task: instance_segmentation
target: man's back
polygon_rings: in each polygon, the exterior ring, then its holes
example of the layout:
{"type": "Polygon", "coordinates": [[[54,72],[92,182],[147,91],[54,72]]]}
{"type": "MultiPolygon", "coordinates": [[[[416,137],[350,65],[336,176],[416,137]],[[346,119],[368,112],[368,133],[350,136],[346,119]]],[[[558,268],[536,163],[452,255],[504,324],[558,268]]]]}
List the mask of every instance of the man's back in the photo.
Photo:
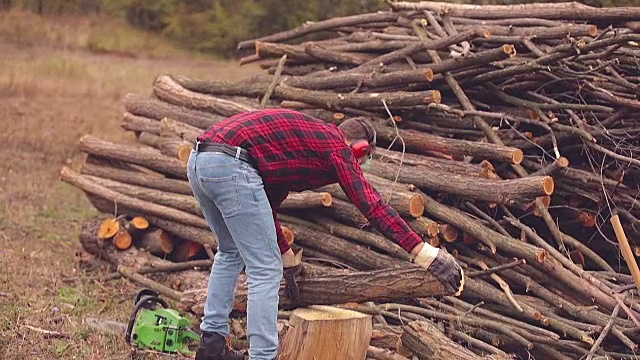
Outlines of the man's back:
{"type": "Polygon", "coordinates": [[[241,113],[226,119],[215,125],[199,138],[200,141],[220,142],[246,149],[253,158],[266,186],[277,186],[286,185],[291,191],[299,191],[314,188],[336,182],[335,168],[329,163],[331,154],[337,151],[351,153],[345,142],[342,131],[332,124],[328,124],[320,120],[297,111],[285,109],[266,109],[264,110],[241,113]]]}

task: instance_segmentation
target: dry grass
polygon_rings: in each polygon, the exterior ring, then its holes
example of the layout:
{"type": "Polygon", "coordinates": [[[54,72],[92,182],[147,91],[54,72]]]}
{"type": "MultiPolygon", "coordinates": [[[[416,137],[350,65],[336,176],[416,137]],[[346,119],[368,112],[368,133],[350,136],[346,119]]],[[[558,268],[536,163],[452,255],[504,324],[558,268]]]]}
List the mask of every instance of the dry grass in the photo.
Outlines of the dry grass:
{"type": "Polygon", "coordinates": [[[152,81],[158,74],[171,73],[208,78],[231,79],[258,70],[183,52],[157,38],[136,32],[117,24],[109,31],[117,35],[108,42],[102,39],[107,33],[108,20],[72,18],[54,20],[23,13],[0,13],[0,244],[0,359],[111,359],[156,358],[152,356],[132,356],[122,337],[97,333],[82,323],[85,316],[96,316],[126,321],[138,288],[122,279],[101,285],[91,279],[97,275],[78,268],[76,254],[81,251],[77,238],[80,222],[96,213],[80,191],[57,180],[61,166],[77,158],[76,145],[80,136],[89,132],[114,141],[131,141],[131,136],[119,128],[123,108],[121,98],[128,92],[150,93],[152,81]],[[24,325],[63,332],[67,338],[47,339],[24,325]],[[52,307],[58,307],[60,312],[53,316],[52,307]]]}

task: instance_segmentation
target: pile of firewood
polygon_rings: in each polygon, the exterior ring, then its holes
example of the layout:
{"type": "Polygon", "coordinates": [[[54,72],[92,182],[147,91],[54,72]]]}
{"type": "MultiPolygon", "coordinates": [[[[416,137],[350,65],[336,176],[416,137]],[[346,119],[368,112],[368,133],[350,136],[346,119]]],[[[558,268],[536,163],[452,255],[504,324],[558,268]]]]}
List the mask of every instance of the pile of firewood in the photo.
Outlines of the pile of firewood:
{"type": "MultiPolygon", "coordinates": [[[[88,159],[79,171],[64,167],[60,179],[82,189],[104,217],[85,221],[80,239],[86,252],[106,260],[119,270],[112,277],[122,276],[154,288],[184,304],[185,308],[201,316],[208,274],[217,241],[203,218],[186,179],[186,162],[196,136],[208,127],[235,113],[267,107],[293,108],[335,124],[354,116],[368,116],[377,132],[378,152],[366,176],[382,195],[428,243],[447,248],[465,268],[468,279],[461,297],[437,295],[434,279],[409,264],[410,255],[372,229],[337,184],[288,196],[278,217],[293,248],[304,248],[307,277],[301,284],[301,301],[294,303],[281,295],[283,319],[297,306],[327,304],[372,315],[375,324],[367,356],[372,359],[446,359],[506,358],[514,354],[542,359],[634,358],[640,336],[640,303],[635,297],[638,274],[634,256],[640,255],[639,159],[634,155],[640,144],[640,125],[635,114],[640,108],[640,23],[640,8],[594,8],[575,3],[489,6],[389,1],[390,11],[328,19],[239,44],[238,49],[256,49],[240,63],[260,62],[266,73],[229,82],[161,74],[153,84],[152,95],[127,94],[122,128],[134,132],[140,144],[131,146],[85,135],[78,144],[88,159]]],[[[239,283],[235,309],[241,314],[246,306],[247,284],[239,283]]]]}

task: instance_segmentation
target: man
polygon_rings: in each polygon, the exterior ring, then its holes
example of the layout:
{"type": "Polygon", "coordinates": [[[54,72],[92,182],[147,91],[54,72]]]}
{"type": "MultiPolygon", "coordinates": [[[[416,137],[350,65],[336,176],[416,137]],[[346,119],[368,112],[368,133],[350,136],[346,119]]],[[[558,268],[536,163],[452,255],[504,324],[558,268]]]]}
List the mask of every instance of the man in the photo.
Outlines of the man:
{"type": "Polygon", "coordinates": [[[462,291],[464,281],[462,271],[451,255],[427,244],[407,225],[393,208],[385,204],[380,195],[365,179],[360,165],[370,161],[375,147],[375,130],[362,118],[349,119],[337,126],[296,111],[281,109],[267,109],[238,114],[222,121],[201,134],[188,162],[188,178],[205,217],[218,240],[218,248],[210,275],[207,298],[201,328],[203,335],[195,360],[221,360],[242,359],[242,355],[230,349],[224,342],[229,332],[228,319],[233,305],[234,291],[238,275],[244,264],[249,288],[247,312],[248,322],[249,356],[251,360],[276,360],[278,348],[277,317],[280,281],[284,275],[288,290],[295,297],[295,286],[292,275],[300,269],[301,253],[296,254],[289,248],[276,217],[277,210],[290,191],[304,191],[337,182],[351,200],[377,230],[415,256],[415,262],[431,271],[450,294],[462,291]]]}

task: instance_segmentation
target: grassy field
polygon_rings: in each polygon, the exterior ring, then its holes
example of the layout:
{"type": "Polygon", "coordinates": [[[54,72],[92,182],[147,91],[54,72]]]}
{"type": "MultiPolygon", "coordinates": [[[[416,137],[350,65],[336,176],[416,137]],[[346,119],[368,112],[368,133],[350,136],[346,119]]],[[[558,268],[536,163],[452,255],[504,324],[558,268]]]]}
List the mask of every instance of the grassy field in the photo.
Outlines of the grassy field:
{"type": "Polygon", "coordinates": [[[138,289],[135,285],[119,280],[101,284],[93,280],[97,274],[77,267],[77,255],[81,250],[77,238],[80,222],[96,213],[80,191],[57,180],[62,164],[78,161],[76,145],[80,136],[91,133],[107,139],[123,142],[132,141],[132,137],[119,127],[123,110],[122,97],[129,92],[150,94],[153,78],[162,73],[182,74],[204,78],[230,79],[260,70],[254,67],[240,67],[236,64],[182,51],[159,38],[135,31],[111,19],[66,18],[46,19],[25,12],[0,13],[0,341],[0,359],[113,359],[156,358],[152,356],[133,355],[121,337],[94,332],[82,322],[87,315],[126,321],[138,289]],[[57,331],[67,335],[62,338],[48,338],[33,328],[57,331]],[[53,307],[61,310],[54,315],[53,307]]]}

